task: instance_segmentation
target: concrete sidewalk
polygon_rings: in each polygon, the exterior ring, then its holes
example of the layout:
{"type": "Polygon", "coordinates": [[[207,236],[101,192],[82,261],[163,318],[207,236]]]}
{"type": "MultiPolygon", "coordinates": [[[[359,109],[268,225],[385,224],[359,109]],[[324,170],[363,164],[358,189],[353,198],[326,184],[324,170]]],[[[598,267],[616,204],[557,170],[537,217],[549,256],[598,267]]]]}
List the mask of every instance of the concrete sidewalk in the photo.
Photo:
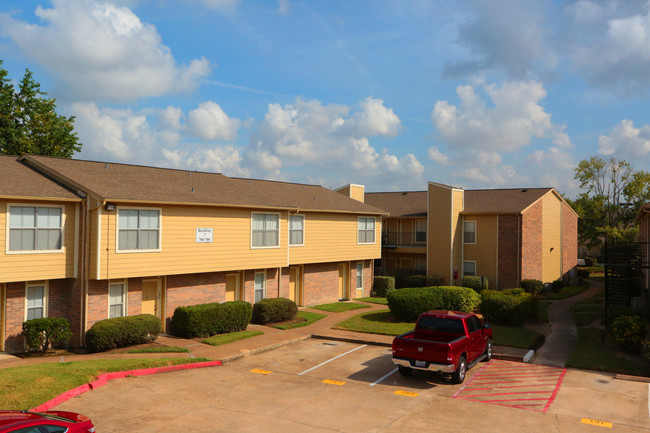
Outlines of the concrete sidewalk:
{"type": "MultiPolygon", "coordinates": [[[[52,362],[64,362],[99,359],[176,358],[204,358],[226,362],[311,338],[316,338],[352,342],[390,347],[394,337],[390,336],[363,333],[332,329],[337,323],[362,313],[386,309],[386,305],[363,303],[369,307],[337,313],[333,313],[301,307],[301,310],[325,314],[324,318],[308,326],[286,330],[282,330],[271,327],[251,324],[247,330],[260,330],[265,334],[219,346],[212,346],[201,343],[197,340],[190,340],[163,334],[155,342],[160,345],[182,347],[188,349],[190,353],[162,353],[128,354],[126,349],[117,349],[112,351],[92,354],[73,354],[67,353],[56,356],[20,358],[15,356],[0,354],[0,368],[52,362]]],[[[528,362],[532,354],[528,350],[497,346],[493,347],[494,358],[528,362]]]]}

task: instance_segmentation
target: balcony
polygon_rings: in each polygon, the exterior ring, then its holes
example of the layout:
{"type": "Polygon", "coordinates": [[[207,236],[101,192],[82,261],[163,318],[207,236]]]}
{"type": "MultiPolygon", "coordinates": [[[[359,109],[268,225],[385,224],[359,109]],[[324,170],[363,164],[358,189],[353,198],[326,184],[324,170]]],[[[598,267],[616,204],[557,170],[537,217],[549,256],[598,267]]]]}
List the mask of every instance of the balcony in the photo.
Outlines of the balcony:
{"type": "Polygon", "coordinates": [[[410,247],[426,247],[426,232],[382,232],[382,247],[385,248],[410,247]]]}

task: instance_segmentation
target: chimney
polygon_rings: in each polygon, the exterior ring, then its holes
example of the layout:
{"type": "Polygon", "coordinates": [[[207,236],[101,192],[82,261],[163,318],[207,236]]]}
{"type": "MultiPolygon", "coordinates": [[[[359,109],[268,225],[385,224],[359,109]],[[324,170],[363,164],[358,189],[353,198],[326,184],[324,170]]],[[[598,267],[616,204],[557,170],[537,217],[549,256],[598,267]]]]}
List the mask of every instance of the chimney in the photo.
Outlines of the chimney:
{"type": "Polygon", "coordinates": [[[361,202],[364,203],[365,193],[365,189],[363,185],[351,184],[342,187],[335,190],[337,192],[341,194],[361,202]]]}

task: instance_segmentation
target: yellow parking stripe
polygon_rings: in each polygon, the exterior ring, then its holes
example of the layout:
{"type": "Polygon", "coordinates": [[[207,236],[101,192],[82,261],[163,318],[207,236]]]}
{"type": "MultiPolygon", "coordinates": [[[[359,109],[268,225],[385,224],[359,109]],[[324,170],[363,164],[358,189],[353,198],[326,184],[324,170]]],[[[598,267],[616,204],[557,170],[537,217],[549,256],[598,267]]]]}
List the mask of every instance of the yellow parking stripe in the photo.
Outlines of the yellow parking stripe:
{"type": "Polygon", "coordinates": [[[272,372],[268,370],[258,369],[252,369],[254,370],[250,370],[250,372],[260,374],[266,375],[272,372]]]}
{"type": "Polygon", "coordinates": [[[399,395],[410,397],[416,397],[419,395],[418,393],[400,390],[398,390],[394,392],[394,394],[399,395]]]}
{"type": "Polygon", "coordinates": [[[608,422],[597,420],[582,418],[581,423],[586,424],[603,427],[608,428],[612,428],[613,424],[608,422]]]}
{"type": "Polygon", "coordinates": [[[329,384],[336,385],[340,386],[345,384],[347,382],[342,381],[334,380],[325,379],[327,380],[323,380],[322,383],[323,383],[329,384]]]}

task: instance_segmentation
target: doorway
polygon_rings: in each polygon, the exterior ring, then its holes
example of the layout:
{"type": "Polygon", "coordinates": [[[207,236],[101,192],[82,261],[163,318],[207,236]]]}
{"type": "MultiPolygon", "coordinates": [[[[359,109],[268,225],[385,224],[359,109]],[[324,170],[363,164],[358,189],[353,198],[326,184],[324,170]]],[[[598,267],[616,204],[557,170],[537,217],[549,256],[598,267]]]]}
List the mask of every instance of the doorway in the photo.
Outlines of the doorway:
{"type": "Polygon", "coordinates": [[[155,279],[145,279],[142,283],[142,295],[141,310],[142,314],[150,314],[155,316],[162,320],[163,320],[162,309],[163,302],[161,278],[157,278],[155,279]]]}
{"type": "Polygon", "coordinates": [[[289,279],[289,291],[288,295],[290,300],[294,301],[298,305],[302,305],[302,289],[301,278],[300,267],[297,266],[288,268],[290,272],[289,279]]]}
{"type": "Polygon", "coordinates": [[[338,290],[339,299],[349,299],[349,269],[347,263],[340,263],[339,266],[338,290]]]}
{"type": "Polygon", "coordinates": [[[0,282],[0,352],[4,351],[5,333],[5,313],[6,306],[5,298],[6,300],[5,284],[0,282]]]}
{"type": "Polygon", "coordinates": [[[238,273],[231,274],[226,274],[226,282],[225,301],[228,302],[240,300],[240,278],[238,273]]]}

